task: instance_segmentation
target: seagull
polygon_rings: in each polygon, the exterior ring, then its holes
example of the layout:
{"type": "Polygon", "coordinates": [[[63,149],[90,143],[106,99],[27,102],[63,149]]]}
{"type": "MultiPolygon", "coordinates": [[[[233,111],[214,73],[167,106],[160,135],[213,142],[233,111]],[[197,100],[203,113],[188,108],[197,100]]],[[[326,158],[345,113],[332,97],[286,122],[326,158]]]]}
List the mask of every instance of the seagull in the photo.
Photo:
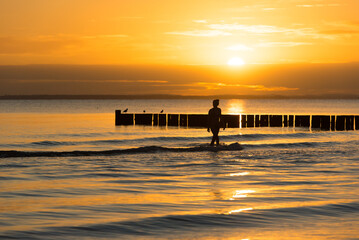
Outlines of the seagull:
{"type": "Polygon", "coordinates": [[[127,108],[122,112],[127,112],[128,110],[128,108],[127,108]]]}
{"type": "Polygon", "coordinates": [[[161,110],[160,113],[163,113],[164,111],[165,110],[161,110]]]}

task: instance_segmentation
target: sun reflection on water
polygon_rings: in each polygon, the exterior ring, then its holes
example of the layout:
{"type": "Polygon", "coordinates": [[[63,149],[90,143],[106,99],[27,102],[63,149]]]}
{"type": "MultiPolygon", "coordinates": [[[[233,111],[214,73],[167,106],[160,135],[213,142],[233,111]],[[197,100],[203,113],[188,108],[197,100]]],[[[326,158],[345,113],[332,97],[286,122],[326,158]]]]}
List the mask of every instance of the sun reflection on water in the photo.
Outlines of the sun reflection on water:
{"type": "Polygon", "coordinates": [[[237,213],[245,211],[250,211],[254,209],[252,208],[241,208],[243,209],[238,209],[229,211],[227,214],[230,214],[237,213]]]}
{"type": "Polygon", "coordinates": [[[225,107],[224,110],[226,112],[229,114],[237,114],[244,113],[244,105],[243,101],[239,100],[230,100],[225,107]]]}
{"type": "Polygon", "coordinates": [[[256,191],[252,190],[236,190],[232,197],[231,196],[230,200],[234,200],[238,198],[245,198],[247,197],[249,193],[253,193],[256,191]]]}
{"type": "Polygon", "coordinates": [[[239,172],[237,173],[232,173],[228,175],[230,176],[243,176],[251,174],[248,172],[239,172]]]}

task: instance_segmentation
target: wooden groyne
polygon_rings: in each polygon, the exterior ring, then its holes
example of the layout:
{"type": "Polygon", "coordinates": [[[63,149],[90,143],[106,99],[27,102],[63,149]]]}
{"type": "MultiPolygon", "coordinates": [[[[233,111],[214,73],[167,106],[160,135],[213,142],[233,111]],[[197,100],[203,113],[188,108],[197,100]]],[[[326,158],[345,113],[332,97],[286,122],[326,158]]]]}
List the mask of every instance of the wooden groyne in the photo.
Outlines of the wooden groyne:
{"type": "MultiPolygon", "coordinates": [[[[243,128],[266,127],[300,127],[316,129],[337,131],[354,130],[359,130],[359,115],[286,115],[254,114],[239,114],[237,115],[222,115],[223,125],[227,128],[243,128]]],[[[171,114],[139,113],[121,113],[120,109],[115,111],[115,125],[137,125],[160,126],[168,126],[190,128],[207,128],[207,114],[171,114]]]]}

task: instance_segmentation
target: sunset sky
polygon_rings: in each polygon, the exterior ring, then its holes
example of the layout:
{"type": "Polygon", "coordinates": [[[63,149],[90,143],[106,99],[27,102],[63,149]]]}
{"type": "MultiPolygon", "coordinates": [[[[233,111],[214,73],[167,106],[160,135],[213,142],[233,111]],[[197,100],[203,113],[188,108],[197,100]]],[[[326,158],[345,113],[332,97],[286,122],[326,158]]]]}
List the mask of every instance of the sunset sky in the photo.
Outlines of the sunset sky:
{"type": "Polygon", "coordinates": [[[358,90],[357,86],[353,86],[358,78],[359,46],[359,0],[351,0],[190,0],[175,1],[161,0],[75,0],[0,0],[0,65],[4,65],[0,74],[0,95],[13,94],[141,94],[155,93],[201,95],[218,93],[225,94],[265,94],[269,92],[276,94],[303,94],[322,93],[353,94],[358,90]],[[88,70],[75,70],[71,78],[70,66],[66,66],[66,77],[48,73],[56,67],[47,65],[86,65],[88,70]],[[340,88],[329,85],[321,89],[329,77],[335,83],[333,76],[342,76],[343,72],[347,75],[340,80],[344,83],[340,88]],[[47,64],[40,67],[35,67],[37,80],[22,69],[29,64],[47,64]],[[138,72],[148,72],[149,66],[154,66],[156,74],[138,76],[138,72]],[[103,65],[122,65],[120,70],[103,70],[103,65]],[[132,75],[124,74],[126,70],[123,65],[135,68],[132,75]],[[183,68],[187,79],[177,79],[183,68]],[[10,65],[19,65],[15,74],[10,65]],[[94,72],[99,75],[94,79],[88,72],[94,72]],[[307,82],[314,83],[319,86],[310,88],[307,82]],[[236,66],[229,66],[227,62],[232,62],[236,66]],[[117,71],[112,77],[108,73],[117,71]],[[213,75],[203,69],[210,69],[213,75]],[[263,76],[263,67],[267,75],[263,76]],[[88,88],[84,91],[84,83],[88,88]],[[25,73],[19,76],[19,71],[25,73]],[[299,76],[301,72],[307,75],[299,76]]]}

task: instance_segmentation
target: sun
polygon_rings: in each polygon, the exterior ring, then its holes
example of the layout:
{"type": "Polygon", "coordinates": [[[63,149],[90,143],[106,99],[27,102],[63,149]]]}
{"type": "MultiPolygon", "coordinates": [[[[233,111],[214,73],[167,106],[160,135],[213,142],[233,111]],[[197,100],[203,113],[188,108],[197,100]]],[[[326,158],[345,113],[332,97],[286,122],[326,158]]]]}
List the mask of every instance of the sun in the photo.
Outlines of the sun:
{"type": "Polygon", "coordinates": [[[245,65],[245,64],[244,60],[238,57],[233,57],[229,59],[227,63],[230,66],[241,66],[245,65]]]}

